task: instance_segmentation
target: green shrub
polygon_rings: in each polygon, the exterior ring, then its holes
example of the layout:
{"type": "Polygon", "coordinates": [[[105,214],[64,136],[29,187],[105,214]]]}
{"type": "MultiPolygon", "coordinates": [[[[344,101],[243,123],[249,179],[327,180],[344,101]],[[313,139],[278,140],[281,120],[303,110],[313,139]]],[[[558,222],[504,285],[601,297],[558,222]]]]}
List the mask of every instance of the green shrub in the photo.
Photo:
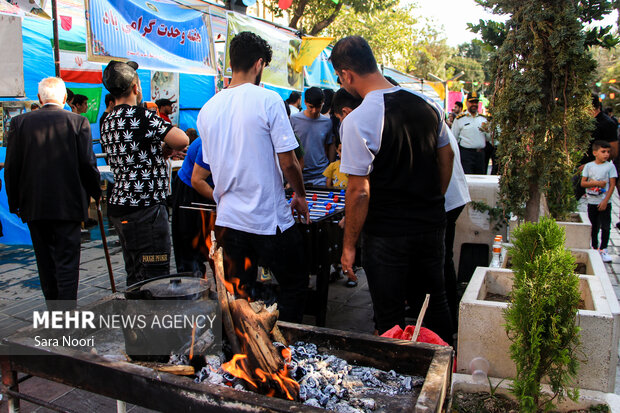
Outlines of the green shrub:
{"type": "Polygon", "coordinates": [[[579,329],[575,323],[580,298],[579,279],[575,272],[575,258],[564,247],[565,233],[552,218],[542,218],[539,223],[524,223],[514,231],[513,238],[514,245],[510,250],[514,273],[514,285],[511,294],[511,303],[505,314],[506,328],[512,343],[510,348],[512,360],[516,363],[517,372],[512,389],[520,404],[520,412],[535,412],[539,409],[550,410],[556,398],[560,400],[567,396],[575,401],[579,391],[567,389],[573,384],[576,377],[578,362],[575,354],[579,345],[579,329]],[[547,376],[554,396],[541,400],[541,380],[547,376]]]}

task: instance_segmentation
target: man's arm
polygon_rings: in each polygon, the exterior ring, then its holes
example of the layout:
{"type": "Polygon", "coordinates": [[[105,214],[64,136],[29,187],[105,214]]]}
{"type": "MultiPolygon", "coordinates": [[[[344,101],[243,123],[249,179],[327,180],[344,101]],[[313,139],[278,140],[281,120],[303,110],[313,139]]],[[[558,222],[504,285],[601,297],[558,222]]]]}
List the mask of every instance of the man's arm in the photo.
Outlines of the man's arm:
{"type": "Polygon", "coordinates": [[[284,176],[293,189],[294,191],[294,196],[291,202],[291,208],[305,218],[306,223],[310,222],[308,207],[307,202],[305,198],[306,194],[301,170],[293,149],[286,152],[278,153],[278,160],[284,176]]]}
{"type": "Polygon", "coordinates": [[[78,161],[81,181],[88,195],[94,199],[98,203],[101,197],[101,183],[100,174],[98,170],[92,144],[92,138],[90,125],[87,119],[83,117],[79,130],[77,139],[78,151],[78,161]]]}
{"type": "Polygon", "coordinates": [[[196,190],[199,194],[208,199],[213,200],[213,188],[207,183],[206,179],[211,175],[210,171],[204,168],[197,163],[195,163],[194,166],[191,179],[191,183],[194,190],[196,190]]]}
{"type": "Polygon", "coordinates": [[[336,159],[337,152],[336,151],[336,147],[334,143],[333,142],[331,143],[325,144],[325,152],[329,162],[334,162],[336,159]]]}
{"type": "Polygon", "coordinates": [[[442,147],[437,150],[437,154],[439,173],[440,183],[442,194],[446,193],[452,174],[453,162],[454,158],[454,154],[450,145],[449,144],[442,147]]]}
{"type": "Polygon", "coordinates": [[[183,150],[189,143],[189,139],[185,132],[180,129],[176,127],[172,127],[164,137],[164,143],[174,150],[183,150]]]}
{"type": "Polygon", "coordinates": [[[610,178],[609,181],[609,189],[606,194],[604,198],[598,206],[597,210],[602,211],[606,209],[610,198],[613,193],[616,182],[616,178],[610,178]]]}
{"type": "Polygon", "coordinates": [[[350,276],[354,274],[353,269],[353,265],[355,261],[356,245],[367,216],[370,194],[369,175],[363,176],[349,175],[349,177],[345,200],[345,224],[343,244],[343,250],[341,258],[342,269],[344,274],[350,276]]]}
{"type": "Polygon", "coordinates": [[[585,188],[598,187],[604,188],[607,184],[606,181],[600,180],[601,181],[593,180],[588,180],[589,178],[585,176],[582,176],[581,185],[581,187],[585,188]]]}
{"type": "Polygon", "coordinates": [[[610,144],[610,156],[609,158],[612,162],[618,155],[619,145],[617,140],[615,141],[609,142],[610,144]]]}

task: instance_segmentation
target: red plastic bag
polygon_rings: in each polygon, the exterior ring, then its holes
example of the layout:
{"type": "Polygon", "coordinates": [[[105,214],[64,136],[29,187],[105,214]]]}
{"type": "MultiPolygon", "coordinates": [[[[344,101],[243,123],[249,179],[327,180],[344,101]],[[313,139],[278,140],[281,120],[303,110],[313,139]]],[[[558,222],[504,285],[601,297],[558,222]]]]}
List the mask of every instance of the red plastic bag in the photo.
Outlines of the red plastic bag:
{"type": "MultiPolygon", "coordinates": [[[[415,330],[415,326],[411,325],[407,326],[403,332],[402,328],[398,325],[395,326],[381,335],[381,337],[386,337],[405,340],[411,340],[412,337],[415,330]]],[[[419,342],[448,346],[448,344],[440,338],[437,334],[430,330],[424,327],[420,327],[420,334],[418,335],[417,342],[419,342]]]]}

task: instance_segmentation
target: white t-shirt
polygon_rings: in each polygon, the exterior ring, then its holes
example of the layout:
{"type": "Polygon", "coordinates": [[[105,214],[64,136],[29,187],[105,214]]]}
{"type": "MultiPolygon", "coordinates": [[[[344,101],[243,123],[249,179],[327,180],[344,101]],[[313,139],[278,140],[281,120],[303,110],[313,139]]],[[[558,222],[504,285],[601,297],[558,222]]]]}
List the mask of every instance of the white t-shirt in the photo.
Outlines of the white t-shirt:
{"type": "Polygon", "coordinates": [[[276,154],[294,150],[298,145],[293,132],[282,100],[278,93],[247,83],[220,91],[205,104],[198,115],[197,128],[202,140],[204,162],[210,165],[215,186],[213,195],[217,205],[216,225],[261,235],[275,235],[278,228],[283,232],[295,223],[285,198],[282,173],[276,154]]]}
{"type": "Polygon", "coordinates": [[[300,111],[300,109],[295,106],[289,104],[289,106],[291,114],[292,115],[296,113],[299,113],[300,111]]]}
{"type": "Polygon", "coordinates": [[[471,201],[469,190],[464,171],[461,163],[460,154],[457,141],[452,132],[449,128],[446,128],[450,140],[450,144],[454,154],[452,174],[450,182],[445,195],[445,208],[446,212],[450,211],[456,208],[464,205],[471,201]]]}
{"type": "Polygon", "coordinates": [[[605,197],[605,193],[609,190],[610,178],[616,178],[618,177],[616,169],[612,163],[608,161],[601,164],[598,164],[594,161],[585,164],[582,174],[583,177],[587,177],[589,181],[607,181],[605,188],[595,187],[584,188],[587,196],[587,203],[590,204],[597,205],[601,203],[605,197]]]}

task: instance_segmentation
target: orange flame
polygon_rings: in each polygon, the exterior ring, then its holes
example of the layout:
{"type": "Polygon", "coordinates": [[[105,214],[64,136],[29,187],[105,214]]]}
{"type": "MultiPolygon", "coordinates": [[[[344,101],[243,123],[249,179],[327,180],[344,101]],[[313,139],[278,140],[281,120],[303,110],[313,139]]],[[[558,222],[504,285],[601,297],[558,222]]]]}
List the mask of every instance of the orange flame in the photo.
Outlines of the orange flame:
{"type": "Polygon", "coordinates": [[[227,372],[234,376],[242,379],[252,386],[256,389],[258,389],[258,387],[254,381],[246,371],[247,358],[248,356],[244,354],[235,354],[231,361],[222,364],[222,369],[227,372]]]}
{"type": "Polygon", "coordinates": [[[250,268],[252,264],[251,265],[251,261],[247,256],[245,259],[245,269],[246,271],[250,268]]]}
{"type": "Polygon", "coordinates": [[[197,323],[194,323],[192,327],[191,344],[189,355],[189,360],[192,360],[193,356],[194,347],[195,341],[195,335],[197,323]]]}

